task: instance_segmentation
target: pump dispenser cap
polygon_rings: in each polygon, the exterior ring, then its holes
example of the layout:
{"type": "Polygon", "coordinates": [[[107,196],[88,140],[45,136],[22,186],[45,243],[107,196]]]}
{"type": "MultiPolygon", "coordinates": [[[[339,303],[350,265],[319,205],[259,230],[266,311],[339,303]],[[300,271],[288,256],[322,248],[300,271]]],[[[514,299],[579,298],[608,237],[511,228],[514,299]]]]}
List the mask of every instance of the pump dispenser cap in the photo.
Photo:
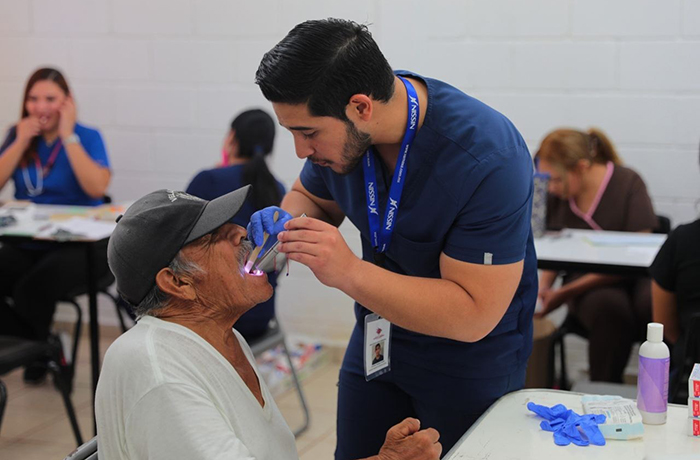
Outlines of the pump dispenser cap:
{"type": "Polygon", "coordinates": [[[647,331],[647,341],[657,343],[663,342],[663,324],[659,323],[652,323],[654,322],[648,324],[647,331]]]}

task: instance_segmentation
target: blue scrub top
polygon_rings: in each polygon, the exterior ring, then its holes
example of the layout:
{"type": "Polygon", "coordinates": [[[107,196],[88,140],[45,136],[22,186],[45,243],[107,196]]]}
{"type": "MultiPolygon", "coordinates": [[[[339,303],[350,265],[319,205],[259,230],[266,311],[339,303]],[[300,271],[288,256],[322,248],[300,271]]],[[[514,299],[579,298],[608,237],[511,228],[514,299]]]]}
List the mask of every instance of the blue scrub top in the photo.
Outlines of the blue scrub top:
{"type": "MultiPolygon", "coordinates": [[[[65,148],[61,146],[55,162],[48,175],[43,180],[43,191],[40,195],[32,197],[28,192],[21,166],[17,167],[12,176],[15,187],[15,199],[20,200],[29,200],[35,203],[83,206],[95,206],[103,203],[102,198],[96,199],[89,197],[80,186],[70,164],[65,148]]],[[[100,165],[106,168],[110,167],[104,143],[98,130],[76,123],[74,131],[78,136],[84,149],[91,158],[100,165]]],[[[44,139],[40,136],[37,149],[42,166],[46,164],[57,141],[48,146],[44,139]]],[[[0,156],[16,138],[16,128],[12,127],[0,149],[0,156]]],[[[37,171],[33,160],[26,166],[32,186],[37,187],[37,171]]]]}
{"type": "MultiPolygon", "coordinates": [[[[240,188],[244,186],[243,179],[243,173],[244,165],[232,165],[232,166],[203,170],[196,175],[188,186],[186,192],[190,194],[209,201],[240,188]]],[[[251,215],[256,211],[253,200],[247,199],[232,221],[232,222],[245,228],[249,222],[251,215]]],[[[277,180],[277,186],[281,196],[285,195],[285,188],[283,184],[277,180]]]]}
{"type": "MultiPolygon", "coordinates": [[[[385,268],[393,272],[412,276],[440,278],[439,257],[442,252],[453,258],[470,263],[482,264],[490,258],[493,264],[508,264],[524,260],[523,274],[514,298],[501,321],[487,337],[473,344],[423,335],[394,326],[392,330],[392,360],[406,362],[434,372],[470,378],[504,376],[526,363],[532,348],[532,320],[537,294],[536,259],[530,223],[533,187],[533,171],[532,160],[525,142],[511,122],[500,113],[446,83],[402,70],[396,74],[421,79],[428,87],[428,105],[424,122],[417,134],[408,158],[406,179],[394,233],[386,255],[385,268]]],[[[319,198],[334,200],[360,231],[364,260],[373,262],[367,213],[363,169],[361,165],[345,176],[307,161],[300,175],[301,182],[307,190],[319,198]]],[[[380,159],[377,174],[380,216],[384,215],[391,177],[380,159]]],[[[356,303],[357,325],[349,346],[351,350],[361,350],[364,332],[364,318],[370,311],[356,303]]],[[[361,352],[346,355],[346,364],[363,373],[361,352]]],[[[425,307],[425,320],[430,321],[431,307],[428,303],[425,307]]]]}

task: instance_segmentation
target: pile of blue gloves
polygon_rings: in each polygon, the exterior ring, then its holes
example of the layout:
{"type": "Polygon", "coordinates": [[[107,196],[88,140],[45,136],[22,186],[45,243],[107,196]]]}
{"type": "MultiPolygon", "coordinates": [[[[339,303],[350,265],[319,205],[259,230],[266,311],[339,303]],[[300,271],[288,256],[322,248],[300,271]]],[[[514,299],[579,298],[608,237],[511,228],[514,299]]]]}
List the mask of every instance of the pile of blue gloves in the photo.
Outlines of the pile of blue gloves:
{"type": "Polygon", "coordinates": [[[580,415],[560,404],[551,407],[551,408],[530,402],[526,405],[528,409],[546,420],[542,421],[540,426],[543,430],[553,432],[554,441],[556,445],[565,446],[571,443],[580,446],[587,446],[591,444],[600,446],[605,445],[605,439],[597,425],[605,423],[606,418],[605,415],[588,414],[584,415],[580,415]]]}

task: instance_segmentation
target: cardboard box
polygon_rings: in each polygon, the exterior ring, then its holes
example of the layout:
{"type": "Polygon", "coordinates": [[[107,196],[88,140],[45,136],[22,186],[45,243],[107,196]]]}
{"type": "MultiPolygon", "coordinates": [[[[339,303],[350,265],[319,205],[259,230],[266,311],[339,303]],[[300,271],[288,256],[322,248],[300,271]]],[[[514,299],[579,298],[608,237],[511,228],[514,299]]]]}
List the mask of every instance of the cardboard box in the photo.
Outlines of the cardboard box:
{"type": "Polygon", "coordinates": [[[693,368],[688,381],[688,386],[689,390],[688,395],[691,398],[700,398],[700,364],[696,363],[693,368]]]}
{"type": "Polygon", "coordinates": [[[700,437],[700,419],[694,418],[688,418],[688,436],[696,437],[700,437]]]}
{"type": "Polygon", "coordinates": [[[700,416],[700,398],[688,398],[688,413],[690,418],[699,418],[700,416]]]}

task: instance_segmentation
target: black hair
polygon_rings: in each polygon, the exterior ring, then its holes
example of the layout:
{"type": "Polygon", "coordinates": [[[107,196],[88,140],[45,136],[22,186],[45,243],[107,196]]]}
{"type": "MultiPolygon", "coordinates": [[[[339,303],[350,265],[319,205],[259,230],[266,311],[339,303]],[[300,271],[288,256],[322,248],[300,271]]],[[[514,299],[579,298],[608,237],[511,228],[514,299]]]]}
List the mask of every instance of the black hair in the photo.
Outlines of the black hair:
{"type": "Polygon", "coordinates": [[[272,152],[275,134],[275,124],[271,116],[263,110],[254,109],[242,112],[231,122],[231,129],[238,144],[238,157],[248,159],[244,166],[242,175],[243,185],[252,184],[251,198],[256,208],[260,209],[270,206],[276,206],[281,203],[282,195],[276,180],[266,164],[265,157],[272,152]]]}
{"type": "Polygon", "coordinates": [[[307,104],[312,116],[330,116],[348,122],[345,110],[350,98],[355,94],[364,94],[382,102],[388,102],[394,93],[394,74],[389,64],[371,35],[367,27],[348,20],[330,18],[322,20],[310,20],[297,25],[271,50],[264,55],[256,73],[256,81],[268,101],[292,104],[307,104]]]}

